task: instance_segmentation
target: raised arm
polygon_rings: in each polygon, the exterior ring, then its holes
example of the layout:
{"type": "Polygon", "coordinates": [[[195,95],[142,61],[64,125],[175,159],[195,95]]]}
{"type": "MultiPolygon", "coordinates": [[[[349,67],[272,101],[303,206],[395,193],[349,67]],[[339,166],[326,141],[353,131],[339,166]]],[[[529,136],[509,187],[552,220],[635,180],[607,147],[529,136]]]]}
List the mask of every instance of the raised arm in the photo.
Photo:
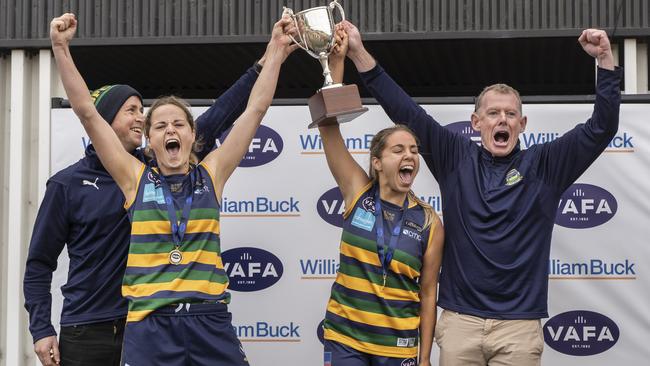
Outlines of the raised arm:
{"type": "Polygon", "coordinates": [[[366,88],[379,103],[391,120],[395,123],[405,124],[414,131],[420,141],[419,151],[425,161],[438,181],[444,173],[453,170],[458,160],[467,152],[470,145],[469,140],[449,131],[441,126],[398,85],[383,69],[374,59],[364,47],[359,31],[350,21],[343,21],[343,26],[349,37],[349,45],[348,56],[354,63],[366,88]]]}
{"type": "Polygon", "coordinates": [[[585,52],[596,59],[598,66],[595,103],[591,118],[586,123],[578,125],[558,139],[541,146],[542,152],[541,167],[545,180],[557,189],[559,195],[574,182],[604,150],[615,135],[618,129],[621,97],[620,92],[620,83],[622,76],[622,69],[615,68],[614,61],[609,40],[605,31],[594,29],[588,29],[583,31],[578,40],[585,52]]]}
{"type": "MultiPolygon", "coordinates": [[[[369,178],[367,174],[357,162],[352,157],[344,143],[338,123],[333,125],[318,127],[322,141],[327,162],[330,170],[341,192],[345,202],[346,207],[351,207],[352,203],[356,194],[369,182],[369,178]]],[[[337,42],[329,59],[329,66],[334,83],[341,83],[343,78],[345,57],[348,45],[348,38],[347,34],[341,27],[337,27],[336,38],[337,42]]]]}
{"type": "Polygon", "coordinates": [[[52,48],[61,80],[74,112],[79,118],[85,130],[88,134],[103,165],[116,182],[124,194],[127,202],[134,198],[138,172],[141,166],[140,162],[126,151],[115,133],[110,126],[108,122],[104,120],[95,108],[86,84],[76,67],[70,54],[69,43],[77,29],[77,21],[74,14],[66,13],[60,17],[53,19],[50,25],[50,35],[52,43],[52,48]]]}
{"type": "Polygon", "coordinates": [[[213,172],[216,182],[215,193],[220,201],[224,185],[245,154],[256,131],[273,99],[281,66],[288,55],[296,49],[298,45],[291,45],[291,39],[287,34],[295,30],[289,17],[285,16],[274,25],[271,37],[267,47],[265,64],[251,92],[246,109],[237,120],[228,136],[219,149],[213,151],[207,155],[203,162],[213,172]]]}

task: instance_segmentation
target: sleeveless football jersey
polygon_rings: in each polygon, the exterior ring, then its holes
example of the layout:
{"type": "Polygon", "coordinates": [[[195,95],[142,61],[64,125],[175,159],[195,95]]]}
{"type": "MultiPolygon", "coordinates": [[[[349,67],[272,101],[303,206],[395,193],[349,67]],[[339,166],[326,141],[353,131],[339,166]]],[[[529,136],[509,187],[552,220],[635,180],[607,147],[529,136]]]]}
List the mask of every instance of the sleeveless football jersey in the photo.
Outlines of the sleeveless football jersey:
{"type": "MultiPolygon", "coordinates": [[[[162,187],[162,183],[157,169],[144,166],[138,182],[136,198],[126,206],[132,224],[131,239],[126,269],[121,292],[129,301],[129,308],[127,322],[140,321],[156,309],[172,304],[186,302],[229,302],[231,296],[226,291],[228,284],[228,278],[223,268],[220,246],[220,226],[219,222],[220,208],[215,192],[213,179],[204,165],[201,164],[195,167],[176,184],[182,186],[183,195],[193,194],[193,198],[186,227],[186,231],[179,249],[182,254],[182,259],[178,265],[170,263],[169,254],[175,247],[172,237],[170,221],[162,187]]],[[[180,217],[182,208],[177,206],[176,216],[180,217]]],[[[184,202],[184,198],[175,196],[176,200],[184,202]]]]}
{"type": "Polygon", "coordinates": [[[340,246],[340,266],[335,282],[332,287],[324,324],[324,338],[335,341],[365,353],[388,357],[417,357],[420,318],[419,279],[424,254],[432,238],[433,231],[438,224],[437,214],[430,228],[423,229],[425,218],[425,210],[414,201],[409,202],[405,215],[391,263],[387,271],[384,284],[384,271],[378,255],[375,225],[379,222],[376,218],[374,196],[376,187],[369,183],[357,196],[352,205],[345,210],[343,230],[340,246]]]}

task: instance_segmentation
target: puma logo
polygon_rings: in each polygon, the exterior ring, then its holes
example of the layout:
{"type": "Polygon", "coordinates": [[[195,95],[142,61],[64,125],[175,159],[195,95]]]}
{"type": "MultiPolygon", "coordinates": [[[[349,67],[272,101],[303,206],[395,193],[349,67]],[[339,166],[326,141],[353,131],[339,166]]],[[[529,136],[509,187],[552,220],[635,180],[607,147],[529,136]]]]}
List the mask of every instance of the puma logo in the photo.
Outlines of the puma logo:
{"type": "Polygon", "coordinates": [[[98,191],[99,189],[97,183],[98,177],[96,177],[94,181],[95,182],[92,182],[88,180],[84,179],[82,182],[82,185],[86,185],[95,187],[98,191]]]}

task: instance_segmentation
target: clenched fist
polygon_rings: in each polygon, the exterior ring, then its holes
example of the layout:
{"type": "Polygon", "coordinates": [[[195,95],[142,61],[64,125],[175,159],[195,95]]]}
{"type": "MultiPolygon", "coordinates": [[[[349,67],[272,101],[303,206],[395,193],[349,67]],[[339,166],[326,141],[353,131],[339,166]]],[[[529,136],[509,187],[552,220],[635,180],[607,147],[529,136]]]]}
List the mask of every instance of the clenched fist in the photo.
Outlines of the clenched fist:
{"type": "Polygon", "coordinates": [[[600,67],[612,70],[614,69],[614,63],[613,56],[609,39],[605,31],[597,29],[587,29],[583,31],[578,40],[585,52],[591,56],[596,58],[600,67]]]}

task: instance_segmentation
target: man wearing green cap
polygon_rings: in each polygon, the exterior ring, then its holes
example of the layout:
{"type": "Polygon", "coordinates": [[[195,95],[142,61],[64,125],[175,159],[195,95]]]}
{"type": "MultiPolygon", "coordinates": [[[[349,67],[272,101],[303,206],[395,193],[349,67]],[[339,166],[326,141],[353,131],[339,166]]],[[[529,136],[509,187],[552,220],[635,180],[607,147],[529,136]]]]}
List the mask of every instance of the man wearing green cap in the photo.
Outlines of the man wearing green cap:
{"type": "MultiPolygon", "coordinates": [[[[30,314],[30,329],[34,342],[35,352],[43,365],[119,365],[127,305],[121,294],[121,287],[129,246],[130,223],[123,207],[123,195],[115,182],[101,164],[93,146],[88,145],[84,158],[54,175],[48,181],[45,195],[36,219],[27,260],[24,282],[25,307],[30,314]],[[65,244],[70,260],[67,283],[61,287],[64,300],[61,318],[61,334],[58,342],[51,320],[51,288],[52,274],[65,244]]],[[[141,149],[144,120],[142,98],[138,91],[127,85],[108,85],[91,93],[97,109],[104,119],[111,122],[111,126],[127,151],[144,161],[145,157],[141,149]]],[[[264,62],[264,57],[252,67],[202,115],[196,119],[198,133],[206,144],[198,154],[201,159],[213,148],[217,137],[232,124],[245,108],[249,95],[264,62]]]]}

